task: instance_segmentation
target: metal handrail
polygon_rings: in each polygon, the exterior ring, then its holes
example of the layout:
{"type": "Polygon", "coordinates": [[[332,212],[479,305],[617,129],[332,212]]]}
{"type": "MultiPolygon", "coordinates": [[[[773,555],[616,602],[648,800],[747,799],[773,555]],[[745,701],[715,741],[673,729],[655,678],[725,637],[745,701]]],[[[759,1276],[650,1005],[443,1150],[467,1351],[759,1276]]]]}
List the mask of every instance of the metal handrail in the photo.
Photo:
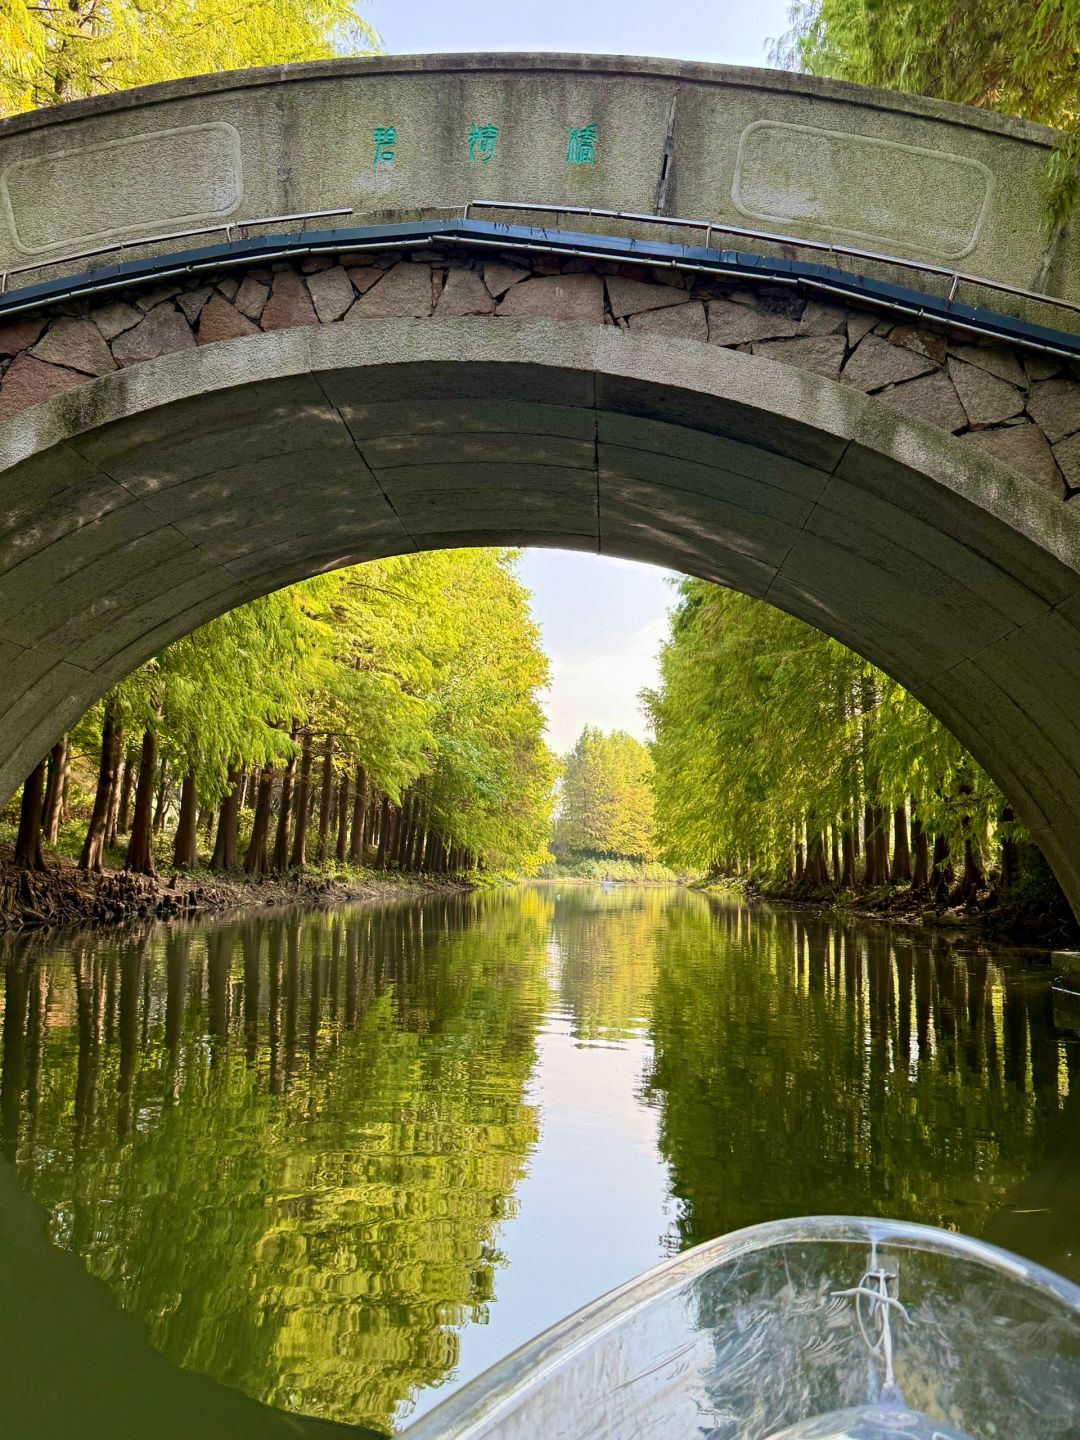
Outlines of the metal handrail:
{"type": "Polygon", "coordinates": [[[136,248],[161,241],[168,241],[224,233],[227,243],[232,240],[234,230],[240,234],[248,227],[351,215],[355,212],[351,206],[338,208],[225,222],[216,225],[116,240],[106,245],[40,260],[0,272],[0,294],[6,293],[9,277],[92,257],[136,248]]]}
{"type": "Polygon", "coordinates": [[[1080,313],[1080,303],[944,266],[832,242],[819,241],[772,232],[757,230],[716,221],[703,221],[639,212],[630,212],[583,206],[492,200],[472,200],[465,206],[462,219],[468,219],[470,209],[504,210],[552,214],[557,221],[560,216],[567,215],[619,220],[625,222],[704,230],[706,248],[710,248],[712,232],[777,245],[787,245],[904,268],[921,273],[938,275],[950,281],[949,300],[953,299],[958,284],[969,284],[1041,303],[1062,307],[1080,313]]]}

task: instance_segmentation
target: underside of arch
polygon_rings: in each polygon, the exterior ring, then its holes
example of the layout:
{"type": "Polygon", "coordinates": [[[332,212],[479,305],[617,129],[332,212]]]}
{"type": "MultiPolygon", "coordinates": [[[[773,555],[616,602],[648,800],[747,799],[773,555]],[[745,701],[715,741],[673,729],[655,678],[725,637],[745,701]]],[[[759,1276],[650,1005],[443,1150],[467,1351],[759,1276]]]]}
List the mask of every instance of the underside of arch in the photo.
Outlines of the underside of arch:
{"type": "Polygon", "coordinates": [[[899,679],[934,711],[994,776],[1042,845],[1075,906],[1080,900],[1080,524],[1059,501],[981,453],[835,382],[758,357],[608,328],[523,320],[431,323],[402,319],[351,327],[282,331],[174,354],[59,395],[0,425],[0,795],[8,797],[53,741],[104,691],[175,638],[247,599],[321,571],[385,555],[448,546],[511,544],[562,546],[660,563],[758,596],[826,630],[899,679]]]}

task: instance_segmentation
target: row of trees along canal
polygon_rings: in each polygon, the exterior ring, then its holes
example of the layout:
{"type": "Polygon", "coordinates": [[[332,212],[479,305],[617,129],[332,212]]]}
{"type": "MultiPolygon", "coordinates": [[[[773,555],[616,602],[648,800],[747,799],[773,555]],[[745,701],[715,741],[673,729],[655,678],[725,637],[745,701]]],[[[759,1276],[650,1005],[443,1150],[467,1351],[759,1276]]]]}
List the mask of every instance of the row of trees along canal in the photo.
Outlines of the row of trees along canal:
{"type": "Polygon", "coordinates": [[[684,580],[660,663],[660,684],[643,697],[656,734],[653,748],[658,847],[668,862],[710,872],[748,877],[813,894],[835,888],[854,889],[906,885],[939,901],[974,900],[993,883],[1020,910],[1055,911],[1061,907],[1054,880],[1000,791],[960,744],[901,686],[842,645],[803,623],[753,599],[695,580],[684,580]]]}
{"type": "Polygon", "coordinates": [[[301,868],[314,861],[440,872],[528,872],[546,852],[556,762],[543,741],[544,717],[537,697],[549,672],[510,551],[476,550],[409,556],[342,570],[256,600],[202,627],[143,666],[96,705],[34,770],[23,787],[15,848],[16,863],[27,870],[44,868],[43,845],[76,838],[61,835],[66,806],[85,820],[78,861],[82,870],[101,871],[109,846],[127,834],[125,869],[153,875],[156,849],[179,869],[245,870],[254,877],[301,868]],[[80,775],[93,792],[79,795],[80,775]]]}

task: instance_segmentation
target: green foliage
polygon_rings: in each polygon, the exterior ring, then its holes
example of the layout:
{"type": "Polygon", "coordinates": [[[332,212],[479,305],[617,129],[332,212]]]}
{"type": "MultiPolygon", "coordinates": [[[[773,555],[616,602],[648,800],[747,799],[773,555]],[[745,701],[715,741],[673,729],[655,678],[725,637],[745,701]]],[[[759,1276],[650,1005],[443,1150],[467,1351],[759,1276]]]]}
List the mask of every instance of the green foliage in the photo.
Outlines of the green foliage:
{"type": "MultiPolygon", "coordinates": [[[[429,821],[444,842],[475,857],[489,874],[529,874],[546,858],[557,765],[544,740],[544,715],[537,696],[547,683],[547,663],[510,550],[461,550],[408,556],[347,569],[300,584],[237,608],[175,643],[119,685],[72,729],[72,743],[84,777],[96,774],[105,704],[123,728],[129,753],[148,724],[157,726],[167,797],[189,773],[195,775],[200,803],[213,806],[228,793],[230,774],[270,765],[280,768],[297,754],[296,733],[330,742],[334,782],[363,767],[373,804],[383,794],[396,803],[408,792],[422,800],[429,821]]],[[[316,799],[322,775],[314,775],[308,800],[316,799]]]]}
{"type": "Polygon", "coordinates": [[[654,860],[653,763],[647,748],[624,731],[606,733],[586,724],[571,754],[565,758],[552,849],[558,855],[572,854],[654,860]]]}
{"type": "Polygon", "coordinates": [[[909,805],[927,830],[942,833],[958,851],[966,838],[981,848],[1004,802],[995,786],[950,733],[898,684],[834,640],[770,606],[699,580],[682,583],[669,639],[661,655],[661,685],[643,697],[655,731],[657,831],[661,855],[672,864],[729,872],[741,867],[785,877],[791,864],[794,839],[854,825],[866,804],[887,809],[909,805]]]}
{"type": "Polygon", "coordinates": [[[773,60],[812,73],[988,108],[1061,128],[1064,134],[1049,164],[1045,215],[1051,231],[1068,218],[1080,193],[1080,65],[1080,0],[909,0],[796,0],[790,11],[792,27],[775,48],[773,60]]]}
{"type": "Polygon", "coordinates": [[[370,51],[378,47],[377,32],[356,14],[354,0],[109,0],[67,0],[53,5],[32,0],[0,0],[0,112],[9,113],[196,74],[330,58],[337,54],[370,51]]]}

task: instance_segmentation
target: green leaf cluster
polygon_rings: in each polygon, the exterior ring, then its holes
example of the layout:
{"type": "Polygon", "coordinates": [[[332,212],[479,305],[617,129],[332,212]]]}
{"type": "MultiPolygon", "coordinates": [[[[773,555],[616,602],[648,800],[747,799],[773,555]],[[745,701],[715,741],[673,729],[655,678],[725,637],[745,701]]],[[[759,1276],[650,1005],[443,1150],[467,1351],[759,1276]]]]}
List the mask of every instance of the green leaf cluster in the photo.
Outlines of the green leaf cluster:
{"type": "Polygon", "coordinates": [[[316,60],[378,49],[378,37],[371,25],[357,15],[353,0],[107,0],[45,0],[0,0],[0,113],[10,113],[197,74],[316,60]]]}
{"type": "Polygon", "coordinates": [[[958,850],[966,840],[984,855],[1005,803],[998,789],[955,738],[900,685],[853,652],[803,622],[748,597],[696,580],[685,580],[660,660],[661,684],[643,696],[655,733],[654,750],[658,848],[670,863],[730,872],[745,869],[786,876],[795,846],[808,836],[855,829],[867,806],[889,811],[906,806],[928,832],[941,833],[958,850]]]}
{"type": "Polygon", "coordinates": [[[605,733],[598,728],[585,725],[573,750],[565,757],[552,848],[555,855],[587,855],[603,857],[622,857],[646,861],[655,860],[653,800],[653,760],[647,748],[623,730],[605,733]]]}

